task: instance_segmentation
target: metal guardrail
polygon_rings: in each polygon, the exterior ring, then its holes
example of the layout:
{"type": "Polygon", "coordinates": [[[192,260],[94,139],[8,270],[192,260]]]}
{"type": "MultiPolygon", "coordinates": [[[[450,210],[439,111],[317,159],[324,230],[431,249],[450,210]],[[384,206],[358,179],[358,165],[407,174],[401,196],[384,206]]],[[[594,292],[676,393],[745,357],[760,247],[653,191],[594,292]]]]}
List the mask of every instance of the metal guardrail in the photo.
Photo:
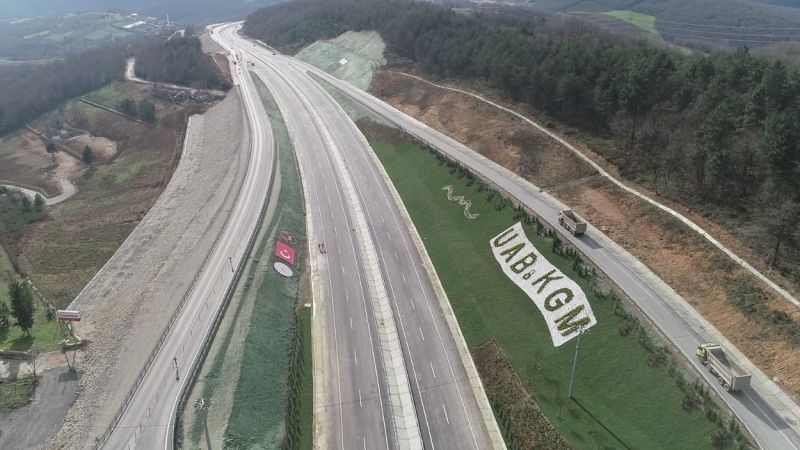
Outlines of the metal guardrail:
{"type": "MultiPolygon", "coordinates": [[[[171,330],[174,323],[185,305],[187,300],[197,284],[201,274],[205,271],[210,258],[229,225],[230,221],[230,214],[216,238],[212,246],[212,250],[206,257],[201,268],[195,276],[189,288],[176,309],[173,313],[168,323],[135,380],[128,394],[107,428],[101,437],[97,439],[94,448],[99,450],[107,442],[111,434],[116,428],[124,412],[141,384],[158,352],[159,352],[164,341],[171,330]]],[[[244,187],[244,182],[235,196],[234,203],[236,204],[244,187]]],[[[251,156],[252,155],[248,154],[248,163],[251,156]]]]}
{"type": "MultiPolygon", "coordinates": [[[[211,344],[227,309],[234,292],[240,280],[248,258],[252,251],[264,222],[266,211],[268,207],[274,184],[274,177],[276,170],[278,154],[276,143],[273,158],[272,168],[269,179],[273,181],[268,185],[267,195],[259,213],[259,218],[253,233],[248,241],[244,256],[237,266],[234,276],[224,295],[222,304],[218,310],[212,324],[211,330],[206,336],[201,346],[200,355],[193,363],[190,369],[189,382],[185,383],[179,395],[179,406],[177,410],[180,411],[184,407],[190,391],[189,386],[193,385],[199,373],[199,368],[206,357],[211,344]]],[[[177,418],[172,416],[170,425],[173,435],[172,440],[174,449],[175,441],[177,437],[174,433],[174,422],[177,418]]],[[[277,142],[274,130],[274,128],[270,127],[273,135],[273,142],[277,142]]]]}

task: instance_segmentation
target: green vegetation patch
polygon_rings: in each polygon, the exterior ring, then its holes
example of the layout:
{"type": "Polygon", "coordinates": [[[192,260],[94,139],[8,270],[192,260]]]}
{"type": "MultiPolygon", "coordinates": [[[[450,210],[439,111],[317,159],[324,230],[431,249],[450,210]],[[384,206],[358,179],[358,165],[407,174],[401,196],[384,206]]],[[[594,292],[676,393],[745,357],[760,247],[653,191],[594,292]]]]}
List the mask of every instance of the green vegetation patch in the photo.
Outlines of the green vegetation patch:
{"type": "Polygon", "coordinates": [[[37,380],[32,377],[27,377],[12,382],[0,383],[0,411],[4,410],[20,408],[28,404],[35,391],[37,380]]]}
{"type": "MultiPolygon", "coordinates": [[[[260,284],[248,287],[257,295],[250,323],[250,329],[244,344],[244,356],[225,438],[226,444],[232,446],[255,445],[266,448],[296,447],[299,415],[294,400],[302,389],[299,368],[303,348],[297,311],[300,267],[294,267],[295,276],[286,279],[273,269],[273,247],[276,239],[270,239],[260,255],[259,270],[267,270],[260,284]]],[[[305,218],[301,184],[289,136],[278,107],[270,93],[262,83],[256,82],[271,121],[277,141],[280,176],[280,191],[276,209],[269,223],[264,224],[273,236],[280,230],[288,230],[298,242],[293,246],[297,252],[297,261],[302,261],[302,253],[305,246],[305,218]]]]}
{"type": "Polygon", "coordinates": [[[34,222],[45,219],[48,216],[44,206],[43,199],[34,202],[18,192],[9,189],[5,187],[0,186],[0,224],[6,232],[16,233],[20,232],[25,225],[34,222]]]}
{"type": "Polygon", "coordinates": [[[369,89],[376,69],[386,64],[384,53],[386,46],[380,35],[374,31],[363,31],[359,32],[349,31],[331,40],[315,42],[297,53],[295,57],[319,68],[364,90],[369,89]]]}
{"type": "Polygon", "coordinates": [[[605,14],[631,24],[645,31],[658,35],[658,31],[655,25],[656,17],[654,16],[635,12],[627,10],[617,10],[613,11],[607,12],[605,14]]]}
{"type": "Polygon", "coordinates": [[[475,348],[493,338],[504,350],[523,383],[545,415],[574,446],[581,448],[710,448],[712,432],[728,436],[728,425],[709,400],[684,402],[685,397],[708,398],[701,387],[689,388],[668,352],[651,338],[608,292],[571,251],[562,247],[552,231],[513,207],[511,203],[455,165],[409,141],[394,130],[360,121],[361,126],[397,188],[424,242],[449,298],[469,347],[475,348]],[[543,318],[529,298],[505,276],[491,253],[489,239],[518,221],[524,221],[527,236],[542,254],[563,273],[572,277],[586,293],[598,322],[581,340],[573,399],[568,394],[575,347],[574,341],[555,349],[543,318]],[[472,201],[472,212],[480,215],[474,220],[465,219],[462,206],[447,200],[442,188],[452,184],[455,193],[472,201]],[[705,404],[711,412],[706,414],[698,404],[705,404]]]}
{"type": "MultiPolygon", "coordinates": [[[[218,336],[207,364],[193,389],[200,390],[199,394],[193,393],[191,397],[210,399],[209,426],[225,432],[222,438],[226,447],[239,448],[311,448],[312,424],[312,382],[310,336],[310,310],[302,305],[301,280],[303,253],[305,246],[305,214],[300,179],[287,129],[275,101],[265,86],[257,80],[258,87],[274,128],[278,158],[276,192],[271,193],[268,219],[263,223],[249,262],[238,283],[225,322],[232,314],[234,324],[218,336]],[[297,242],[291,245],[298,253],[293,277],[286,278],[278,274],[272,266],[276,259],[273,254],[279,231],[289,231],[297,242]],[[236,352],[242,356],[227,358],[236,352]]],[[[189,428],[183,435],[187,448],[204,443],[202,418],[187,415],[187,420],[179,422],[189,428]]]]}

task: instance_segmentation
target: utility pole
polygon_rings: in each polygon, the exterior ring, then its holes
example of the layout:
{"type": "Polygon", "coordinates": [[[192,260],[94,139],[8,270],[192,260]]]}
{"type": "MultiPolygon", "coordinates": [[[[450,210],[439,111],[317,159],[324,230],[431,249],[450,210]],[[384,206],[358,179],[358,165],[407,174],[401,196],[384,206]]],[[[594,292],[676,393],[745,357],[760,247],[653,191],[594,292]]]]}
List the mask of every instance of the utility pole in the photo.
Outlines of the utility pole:
{"type": "Polygon", "coordinates": [[[574,398],[573,396],[574,380],[577,366],[579,345],[581,336],[584,334],[584,326],[580,326],[578,334],[579,333],[577,338],[574,357],[569,388],[569,398],[574,398]]]}
{"type": "Polygon", "coordinates": [[[212,449],[209,430],[208,431],[207,419],[208,407],[206,406],[204,398],[201,398],[195,402],[195,408],[202,416],[205,433],[207,448],[208,450],[212,449]]]}

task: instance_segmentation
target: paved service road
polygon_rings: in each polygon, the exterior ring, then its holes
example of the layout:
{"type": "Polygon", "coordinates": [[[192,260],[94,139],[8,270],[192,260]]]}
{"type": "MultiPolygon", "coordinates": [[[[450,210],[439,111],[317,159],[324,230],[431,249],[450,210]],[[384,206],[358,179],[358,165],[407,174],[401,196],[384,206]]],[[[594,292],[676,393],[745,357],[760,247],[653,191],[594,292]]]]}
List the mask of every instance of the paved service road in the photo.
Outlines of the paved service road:
{"type": "Polygon", "coordinates": [[[386,367],[385,352],[377,341],[382,325],[377,319],[374,294],[366,286],[370,265],[374,263],[379,271],[395,323],[420,435],[426,448],[453,449],[492,448],[490,434],[457,347],[419,253],[386,180],[370,154],[371,150],[355,125],[344,112],[304,70],[300,70],[289,61],[236,35],[234,25],[215,29],[214,35],[226,49],[244,53],[244,60],[255,63],[252,69],[265,81],[281,107],[299,157],[304,180],[310,187],[310,201],[313,227],[309,242],[315,239],[326,246],[319,282],[325,290],[322,298],[315,298],[315,319],[326,323],[328,345],[326,355],[325,404],[314,407],[325,423],[325,442],[316,444],[322,448],[415,448],[402,440],[406,433],[396,411],[391,410],[390,386],[395,383],[386,367]],[[376,261],[367,262],[363,256],[365,243],[357,236],[362,226],[376,256],[376,261]]]}
{"type": "Polygon", "coordinates": [[[275,156],[272,132],[260,98],[248,73],[240,73],[234,68],[234,78],[241,91],[251,130],[251,151],[244,181],[224,228],[196,281],[178,312],[164,340],[139,385],[123,408],[117,422],[108,435],[103,447],[111,449],[135,448],[140,449],[172,448],[176,410],[181,392],[188,380],[187,374],[197,361],[200,350],[234,277],[234,270],[243,259],[259,222],[272,180],[275,156]]]}
{"type": "MultiPolygon", "coordinates": [[[[725,391],[693,354],[697,346],[705,342],[727,342],[712,326],[704,320],[681,298],[633,257],[595,228],[590,227],[586,236],[580,239],[566,233],[562,237],[578,248],[622,289],[654,323],[737,415],[761,447],[770,449],[785,448],[800,448],[800,421],[796,405],[759,371],[740,355],[734,355],[754,376],[752,387],[746,391],[732,394],[725,391]]],[[[314,67],[289,57],[279,55],[274,58],[296,68],[310,72],[324,79],[370,110],[403,128],[407,132],[447,154],[494,184],[537,213],[559,231],[556,212],[565,207],[556,200],[520,177],[445,135],[410,117],[371,95],[314,67]]]]}

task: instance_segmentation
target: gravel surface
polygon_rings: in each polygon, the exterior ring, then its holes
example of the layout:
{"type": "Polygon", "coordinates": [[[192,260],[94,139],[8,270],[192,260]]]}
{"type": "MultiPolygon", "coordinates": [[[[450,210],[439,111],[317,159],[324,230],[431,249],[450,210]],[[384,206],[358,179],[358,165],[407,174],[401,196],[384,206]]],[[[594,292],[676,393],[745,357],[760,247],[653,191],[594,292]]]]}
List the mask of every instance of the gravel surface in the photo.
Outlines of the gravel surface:
{"type": "Polygon", "coordinates": [[[91,448],[96,438],[102,435],[121,405],[176,308],[187,292],[219,234],[242,180],[247,162],[246,153],[249,137],[238,91],[231,91],[227,98],[204,114],[190,118],[182,158],[167,188],[141,223],[70,306],[83,312],[76,334],[90,342],[78,356],[77,368],[81,373],[79,395],[53,445],[57,448],[91,448]]]}

